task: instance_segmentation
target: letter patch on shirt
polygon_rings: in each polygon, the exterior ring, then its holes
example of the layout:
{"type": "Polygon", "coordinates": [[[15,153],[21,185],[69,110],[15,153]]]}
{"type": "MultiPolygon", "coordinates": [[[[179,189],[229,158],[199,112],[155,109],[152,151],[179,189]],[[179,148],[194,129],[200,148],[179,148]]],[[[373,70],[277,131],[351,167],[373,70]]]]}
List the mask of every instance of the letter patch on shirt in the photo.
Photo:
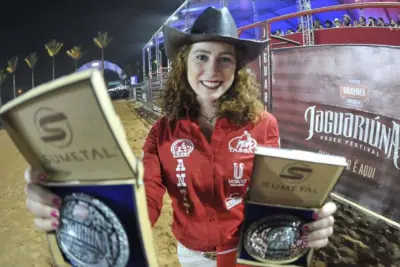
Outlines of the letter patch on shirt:
{"type": "Polygon", "coordinates": [[[250,132],[249,134],[246,130],[243,135],[231,139],[228,145],[229,151],[235,153],[241,153],[250,154],[254,153],[254,149],[257,145],[257,143],[255,139],[251,137],[250,132]]]}
{"type": "Polygon", "coordinates": [[[177,185],[181,194],[182,194],[183,200],[183,205],[185,209],[187,214],[191,213],[190,212],[191,205],[190,205],[188,197],[187,186],[185,179],[186,177],[186,172],[185,174],[186,169],[184,164],[184,160],[182,159],[177,159],[176,171],[177,185]]]}

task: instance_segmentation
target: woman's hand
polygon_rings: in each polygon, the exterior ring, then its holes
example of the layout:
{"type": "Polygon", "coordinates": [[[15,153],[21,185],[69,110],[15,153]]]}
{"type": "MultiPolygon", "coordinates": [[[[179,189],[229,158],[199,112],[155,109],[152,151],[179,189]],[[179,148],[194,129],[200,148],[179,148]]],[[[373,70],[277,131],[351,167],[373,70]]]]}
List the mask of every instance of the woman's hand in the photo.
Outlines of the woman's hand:
{"type": "Polygon", "coordinates": [[[328,239],[333,233],[334,218],[333,215],[337,209],[336,203],[330,202],[325,204],[322,208],[314,213],[313,217],[315,221],[304,225],[303,228],[303,242],[304,246],[317,249],[327,246],[329,241],[328,239]]]}
{"type": "Polygon", "coordinates": [[[27,197],[26,202],[27,209],[35,216],[34,223],[39,230],[47,231],[51,231],[57,229],[59,224],[59,211],[58,209],[61,205],[61,198],[51,192],[39,184],[39,181],[42,181],[46,179],[46,174],[37,170],[33,170],[30,166],[25,170],[24,176],[27,183],[25,187],[25,192],[27,197]]]}

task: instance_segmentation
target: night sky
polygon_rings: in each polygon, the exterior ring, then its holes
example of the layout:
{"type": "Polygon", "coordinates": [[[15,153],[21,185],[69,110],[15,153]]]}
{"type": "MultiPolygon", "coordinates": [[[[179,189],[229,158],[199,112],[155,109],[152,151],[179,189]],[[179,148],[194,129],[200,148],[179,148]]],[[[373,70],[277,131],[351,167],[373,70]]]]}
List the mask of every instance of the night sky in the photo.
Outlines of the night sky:
{"type": "MultiPolygon", "coordinates": [[[[65,75],[74,71],[74,62],[65,52],[75,46],[81,46],[83,51],[88,52],[80,61],[79,66],[91,61],[101,59],[101,50],[94,45],[93,39],[99,31],[107,31],[113,40],[105,51],[105,59],[118,65],[123,69],[128,65],[141,61],[141,49],[154,33],[182,3],[182,0],[103,0],[35,1],[24,1],[15,0],[2,2],[0,9],[0,68],[6,68],[7,60],[15,55],[19,55],[19,61],[16,73],[16,81],[17,89],[21,88],[25,91],[31,88],[31,70],[24,61],[25,57],[31,52],[36,52],[39,57],[35,70],[35,85],[50,81],[52,77],[52,59],[47,53],[44,46],[48,41],[55,39],[64,44],[61,52],[55,57],[56,67],[56,77],[65,75]]],[[[2,88],[3,103],[9,101],[12,95],[12,76],[9,74],[2,88]]]]}

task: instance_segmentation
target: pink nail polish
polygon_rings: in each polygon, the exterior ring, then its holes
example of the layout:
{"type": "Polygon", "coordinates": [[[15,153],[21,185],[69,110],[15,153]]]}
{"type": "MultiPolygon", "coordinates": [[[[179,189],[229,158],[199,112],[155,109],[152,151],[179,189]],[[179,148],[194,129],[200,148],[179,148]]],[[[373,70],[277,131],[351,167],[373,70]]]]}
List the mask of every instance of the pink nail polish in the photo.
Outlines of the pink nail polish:
{"type": "Polygon", "coordinates": [[[47,175],[45,173],[41,173],[43,174],[40,174],[39,178],[42,182],[43,181],[46,179],[47,175]]]}
{"type": "Polygon", "coordinates": [[[52,227],[55,229],[57,229],[59,225],[59,223],[54,221],[53,223],[52,221],[52,227]]]}
{"type": "Polygon", "coordinates": [[[53,201],[53,203],[56,207],[60,207],[61,205],[61,199],[57,198],[53,199],[52,203],[53,201]]]}
{"type": "Polygon", "coordinates": [[[304,225],[303,227],[303,231],[306,232],[308,232],[309,228],[308,225],[304,225]]]}
{"type": "Polygon", "coordinates": [[[318,214],[316,213],[313,214],[313,219],[316,220],[318,219],[318,214]]]}
{"type": "Polygon", "coordinates": [[[52,217],[58,219],[59,218],[59,214],[58,211],[54,210],[49,214],[52,216],[52,217]]]}
{"type": "Polygon", "coordinates": [[[303,248],[307,248],[308,246],[308,241],[303,241],[302,246],[303,248]]]}

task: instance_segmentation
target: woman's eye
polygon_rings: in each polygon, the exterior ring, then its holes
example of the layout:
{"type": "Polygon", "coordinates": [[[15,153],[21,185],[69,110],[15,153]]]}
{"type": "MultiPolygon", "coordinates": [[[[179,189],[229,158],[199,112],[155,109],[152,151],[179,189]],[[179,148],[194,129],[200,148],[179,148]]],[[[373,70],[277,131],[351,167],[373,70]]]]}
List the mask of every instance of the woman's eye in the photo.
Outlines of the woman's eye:
{"type": "Polygon", "coordinates": [[[203,55],[198,55],[196,58],[200,60],[207,60],[207,56],[203,55]]]}
{"type": "Polygon", "coordinates": [[[233,61],[229,58],[227,57],[222,58],[221,59],[220,58],[221,62],[226,63],[233,61]]]}

